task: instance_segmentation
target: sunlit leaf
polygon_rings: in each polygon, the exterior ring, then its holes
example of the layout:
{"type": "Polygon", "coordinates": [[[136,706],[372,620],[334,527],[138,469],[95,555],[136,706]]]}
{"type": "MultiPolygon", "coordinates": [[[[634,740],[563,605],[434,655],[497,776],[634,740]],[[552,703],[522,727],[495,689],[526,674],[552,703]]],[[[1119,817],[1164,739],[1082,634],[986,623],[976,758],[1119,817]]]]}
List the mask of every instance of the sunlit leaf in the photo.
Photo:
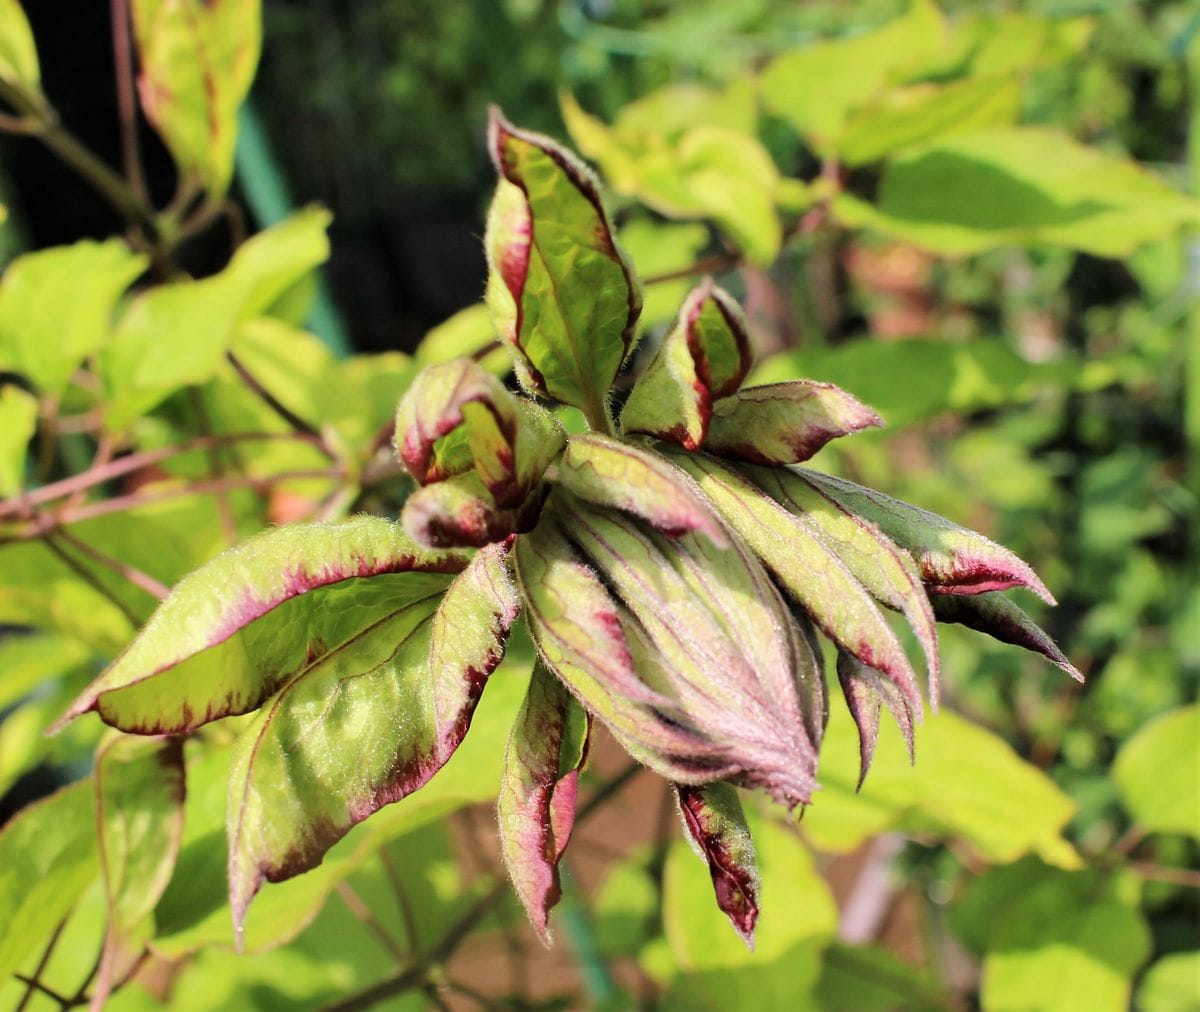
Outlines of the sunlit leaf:
{"type": "Polygon", "coordinates": [[[24,485],[27,448],[37,428],[38,404],[37,398],[23,389],[14,385],[0,386],[0,498],[15,495],[24,485]]]}
{"type": "Polygon", "coordinates": [[[541,939],[549,943],[548,914],[561,897],[558,864],[570,837],[575,815],[579,771],[586,757],[589,723],[586,713],[552,673],[539,663],[535,666],[528,692],[509,739],[498,805],[501,848],[513,887],[541,939]]]}
{"type": "Polygon", "coordinates": [[[1200,952],[1182,952],[1167,955],[1157,960],[1146,973],[1137,992],[1134,1006],[1141,1012],[1196,1012],[1200,1007],[1200,952]]]}
{"type": "Polygon", "coordinates": [[[40,69],[37,51],[30,27],[19,0],[1,0],[0,5],[0,81],[34,95],[40,94],[40,69]]]}
{"type": "Polygon", "coordinates": [[[497,345],[498,339],[487,305],[479,302],[459,311],[426,333],[414,351],[414,357],[417,363],[424,366],[446,362],[459,357],[469,357],[477,361],[488,371],[501,376],[512,370],[512,360],[507,350],[498,346],[491,350],[491,346],[497,345]]]}
{"type": "Polygon", "coordinates": [[[1112,774],[1125,807],[1141,826],[1154,832],[1178,832],[1200,837],[1200,795],[1195,788],[1195,771],[1200,768],[1200,704],[1175,709],[1151,721],[1124,743],[1114,764],[1112,774]]]}
{"type": "Polygon", "coordinates": [[[835,942],[824,951],[820,979],[815,994],[815,1007],[825,1009],[852,1009],[856,1012],[893,1012],[897,1009],[927,1010],[952,1008],[951,1000],[941,992],[927,971],[919,970],[881,946],[851,945],[835,942]]]}

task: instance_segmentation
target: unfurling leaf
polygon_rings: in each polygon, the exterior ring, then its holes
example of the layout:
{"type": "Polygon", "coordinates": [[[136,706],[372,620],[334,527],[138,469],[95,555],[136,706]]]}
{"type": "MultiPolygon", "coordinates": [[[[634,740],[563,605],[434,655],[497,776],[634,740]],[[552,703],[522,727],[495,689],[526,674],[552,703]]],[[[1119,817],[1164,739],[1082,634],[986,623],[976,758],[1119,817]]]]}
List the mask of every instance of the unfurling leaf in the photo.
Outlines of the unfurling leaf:
{"type": "Polygon", "coordinates": [[[913,729],[914,709],[910,701],[893,681],[840,649],[838,656],[837,672],[847,705],[858,731],[860,751],[860,772],[856,788],[860,790],[871,765],[878,737],[881,705],[886,705],[896,721],[904,738],[911,763],[914,755],[913,729]]]}
{"type": "Polygon", "coordinates": [[[742,476],[707,455],[674,452],[670,458],[693,477],[720,512],[727,526],[740,535],[780,584],[828,637],[859,660],[888,674],[917,709],[921,704],[915,676],[901,644],[865,587],[810,522],[779,504],[742,476]]]}
{"type": "Polygon", "coordinates": [[[227,551],[183,579],[157,609],[127,650],[75,700],[58,724],[95,709],[105,722],[126,731],[145,734],[186,732],[212,720],[253,710],[312,658],[375,620],[382,610],[438,593],[447,585],[443,574],[461,571],[467,562],[461,553],[429,551],[415,544],[395,522],[362,516],[346,522],[303,524],[268,530],[227,551]],[[328,587],[323,594],[308,596],[311,591],[328,587]],[[354,580],[344,588],[329,586],[354,580]]]}
{"type": "Polygon", "coordinates": [[[1029,566],[1008,550],[977,533],[930,512],[843,479],[796,467],[793,471],[823,494],[850,512],[877,525],[886,536],[913,555],[931,592],[942,594],[970,595],[1022,586],[1031,590],[1050,604],[1055,604],[1053,596],[1029,566]]]}
{"type": "Polygon", "coordinates": [[[754,845],[736,790],[727,783],[715,783],[703,786],[677,786],[677,801],[689,842],[696,853],[708,865],[718,906],[725,913],[748,947],[752,948],[755,924],[757,920],[759,883],[754,845]]]}
{"type": "Polygon", "coordinates": [[[1067,658],[1044,630],[1040,628],[1024,610],[1000,594],[990,593],[971,596],[933,594],[931,598],[933,609],[938,621],[961,624],[991,636],[1002,642],[1022,647],[1045,657],[1077,681],[1083,682],[1083,675],[1067,658]]]}
{"type": "Polygon", "coordinates": [[[549,944],[548,915],[561,896],[558,865],[571,833],[574,820],[579,771],[586,757],[590,718],[557,679],[540,661],[535,667],[522,709],[510,734],[498,802],[499,825],[502,850],[513,886],[541,940],[549,944]]]}
{"type": "Polygon", "coordinates": [[[99,848],[108,906],[108,923],[103,954],[93,995],[93,1007],[100,1007],[114,983],[116,965],[122,950],[141,945],[137,933],[153,910],[171,878],[182,841],[185,791],[182,737],[143,738],[114,733],[98,748],[94,782],[99,848]]]}
{"type": "Polygon", "coordinates": [[[253,79],[259,58],[262,30],[261,0],[133,0],[131,10],[140,66],[139,93],[145,115],[162,137],[182,175],[218,198],[226,192],[232,174],[237,128],[237,113],[253,79]]]}
{"type": "Polygon", "coordinates": [[[519,375],[527,388],[578,408],[593,422],[606,417],[606,393],[631,347],[642,298],[632,267],[618,246],[594,176],[575,156],[549,138],[515,128],[494,108],[489,129],[489,147],[500,177],[489,217],[485,242],[490,270],[487,297],[498,332],[512,346],[519,375]]]}
{"type": "Polygon", "coordinates": [[[852,396],[834,385],[807,380],[787,382],[748,388],[715,403],[703,448],[719,455],[767,465],[792,464],[807,460],[832,439],[871,427],[880,427],[883,423],[879,416],[852,396]]]}
{"type": "Polygon", "coordinates": [[[707,434],[714,401],[735,394],[751,365],[751,352],[742,311],[728,294],[707,279],[688,294],[678,318],[656,354],[634,386],[620,416],[622,429],[626,434],[646,434],[677,443],[690,451],[697,449],[707,434]]]}
{"type": "Polygon", "coordinates": [[[351,828],[381,808],[419,789],[446,763],[464,737],[488,676],[500,661],[509,628],[517,615],[518,601],[506,571],[504,548],[496,544],[480,551],[440,598],[396,605],[391,612],[299,673],[263,708],[236,743],[230,782],[228,818],[230,903],[239,932],[249,903],[264,880],[278,882],[318,865],[327,849],[351,828]]]}
{"type": "Polygon", "coordinates": [[[727,539],[719,520],[691,479],[658,454],[626,442],[592,434],[571,437],[558,465],[558,481],[571,493],[591,504],[619,509],[638,517],[669,536],[696,531],[702,533],[718,546],[726,546],[727,539]]]}

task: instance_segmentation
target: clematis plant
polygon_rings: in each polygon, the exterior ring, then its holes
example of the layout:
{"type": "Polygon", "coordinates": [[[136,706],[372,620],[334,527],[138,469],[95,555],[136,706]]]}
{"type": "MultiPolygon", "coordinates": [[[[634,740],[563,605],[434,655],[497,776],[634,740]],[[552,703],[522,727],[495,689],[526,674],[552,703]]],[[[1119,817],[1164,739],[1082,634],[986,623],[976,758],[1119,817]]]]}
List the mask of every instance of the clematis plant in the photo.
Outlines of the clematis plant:
{"type": "Polygon", "coordinates": [[[741,310],[711,279],[696,286],[614,418],[613,383],[631,359],[641,301],[636,271],[618,245],[594,174],[554,140],[516,128],[494,111],[488,141],[500,179],[487,225],[488,300],[499,335],[511,350],[520,393],[466,358],[432,366],[417,376],[398,407],[394,447],[417,485],[398,523],[375,517],[274,528],[221,555],[177,584],[130,646],[76,701],[63,720],[90,712],[129,735],[181,735],[217,719],[251,713],[236,742],[228,795],[229,893],[237,931],[259,887],[310,870],[353,825],[427,784],[459,746],[516,618],[523,612],[539,656],[508,744],[498,802],[502,847],[516,892],[543,939],[560,890],[557,867],[572,829],[578,780],[594,720],[603,723],[632,757],[675,784],[684,830],[710,869],[718,905],[750,942],[759,909],[753,847],[736,788],[759,789],[789,811],[811,801],[827,712],[822,636],[837,649],[836,675],[862,743],[860,783],[870,764],[883,708],[896,719],[910,747],[923,704],[916,673],[887,615],[902,615],[921,646],[933,705],[939,680],[935,622],[958,622],[1039,653],[1079,678],[1052,640],[1002,591],[1021,586],[1054,603],[1034,571],[1006,549],[945,519],[850,482],[799,466],[832,439],[883,423],[873,411],[833,385],[808,380],[746,387],[751,353],[741,310]],[[578,408],[587,431],[568,435],[554,408],[578,408]]]}

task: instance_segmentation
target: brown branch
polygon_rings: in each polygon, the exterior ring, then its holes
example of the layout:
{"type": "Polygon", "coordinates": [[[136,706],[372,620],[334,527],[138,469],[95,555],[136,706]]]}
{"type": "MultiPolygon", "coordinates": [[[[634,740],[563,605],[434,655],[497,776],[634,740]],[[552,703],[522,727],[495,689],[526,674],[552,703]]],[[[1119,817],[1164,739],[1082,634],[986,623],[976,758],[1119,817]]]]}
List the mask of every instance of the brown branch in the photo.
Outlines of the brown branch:
{"type": "Polygon", "coordinates": [[[386,876],[395,896],[406,934],[409,949],[414,953],[419,951],[416,916],[406,889],[392,860],[385,847],[380,847],[378,854],[386,876]]]}
{"type": "Polygon", "coordinates": [[[1150,862],[1136,862],[1130,862],[1129,867],[1137,874],[1144,878],[1156,881],[1193,888],[1200,889],[1200,871],[1188,869],[1156,865],[1150,862]]]}
{"type": "Polygon", "coordinates": [[[317,442],[318,448],[332,459],[336,458],[325,442],[317,428],[295,413],[281,402],[260,383],[233,352],[229,350],[226,354],[227,359],[233,367],[244,384],[283,420],[295,430],[313,437],[317,442]]]}
{"type": "Polygon", "coordinates": [[[729,253],[723,253],[709,256],[701,259],[686,267],[643,278],[643,285],[657,284],[703,274],[717,273],[732,269],[738,266],[741,261],[740,255],[729,253]]]}
{"type": "Polygon", "coordinates": [[[40,984],[40,977],[46,967],[66,924],[65,916],[54,930],[31,976],[27,978],[17,975],[19,979],[27,985],[24,995],[15,1007],[14,1012],[24,1012],[32,998],[35,990],[45,990],[45,985],[40,984]]]}
{"type": "Polygon", "coordinates": [[[342,881],[337,884],[335,888],[339,897],[357,920],[367,928],[396,960],[398,964],[403,965],[409,956],[387,929],[376,917],[367,905],[348,882],[342,881]]]}
{"type": "Polygon", "coordinates": [[[134,196],[146,206],[150,206],[148,191],[142,170],[137,130],[137,115],[130,33],[131,25],[128,0],[111,0],[111,13],[117,99],[121,136],[122,162],[126,179],[134,196]]]}
{"type": "Polygon", "coordinates": [[[592,815],[604,804],[643,771],[644,767],[635,762],[626,767],[620,774],[608,781],[594,792],[576,814],[573,824],[576,828],[592,815]]]}
{"type": "Polygon", "coordinates": [[[108,555],[79,538],[67,529],[60,529],[54,536],[65,541],[77,550],[112,571],[157,600],[165,598],[170,592],[170,588],[149,574],[129,564],[120,561],[108,555]]]}

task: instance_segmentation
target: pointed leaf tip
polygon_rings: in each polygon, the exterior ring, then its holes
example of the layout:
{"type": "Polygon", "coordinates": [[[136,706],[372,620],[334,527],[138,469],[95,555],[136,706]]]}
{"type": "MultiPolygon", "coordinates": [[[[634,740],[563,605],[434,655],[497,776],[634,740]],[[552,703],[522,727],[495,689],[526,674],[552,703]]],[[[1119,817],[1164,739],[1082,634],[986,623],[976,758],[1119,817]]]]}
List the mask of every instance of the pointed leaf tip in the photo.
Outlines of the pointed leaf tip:
{"type": "Polygon", "coordinates": [[[914,743],[914,719],[920,721],[922,712],[914,707],[898,686],[882,672],[863,663],[843,650],[838,650],[837,673],[847,705],[858,731],[860,747],[860,771],[855,790],[861,790],[872,763],[878,737],[881,708],[886,705],[902,733],[911,763],[915,760],[914,743]]]}

